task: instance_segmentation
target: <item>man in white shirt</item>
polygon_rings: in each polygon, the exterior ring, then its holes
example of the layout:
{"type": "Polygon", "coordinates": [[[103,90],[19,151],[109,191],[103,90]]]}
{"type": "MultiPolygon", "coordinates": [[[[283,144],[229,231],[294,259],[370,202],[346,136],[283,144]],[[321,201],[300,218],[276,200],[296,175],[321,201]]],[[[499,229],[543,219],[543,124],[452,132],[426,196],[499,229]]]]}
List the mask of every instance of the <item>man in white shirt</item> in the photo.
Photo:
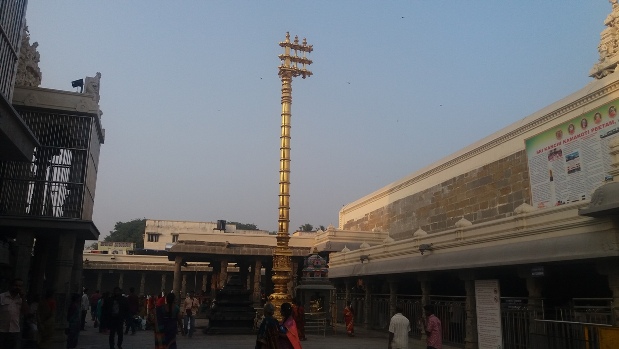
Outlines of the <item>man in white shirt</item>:
{"type": "Polygon", "coordinates": [[[396,305],[395,309],[396,313],[391,319],[389,327],[389,340],[388,349],[408,349],[408,333],[411,331],[410,322],[406,317],[402,315],[403,309],[401,305],[396,305]]]}
{"type": "Polygon", "coordinates": [[[183,308],[185,312],[184,317],[184,324],[183,335],[187,334],[189,338],[191,338],[195,329],[195,317],[199,309],[200,304],[198,299],[194,297],[193,293],[188,293],[183,303],[183,308]]]}
{"type": "Polygon", "coordinates": [[[90,302],[87,292],[88,294],[88,290],[89,289],[85,288],[83,290],[83,294],[81,300],[81,330],[84,331],[85,329],[86,318],[87,312],[90,307],[90,302]]]}
{"type": "Polygon", "coordinates": [[[21,331],[20,326],[20,317],[28,312],[28,306],[23,294],[23,280],[19,279],[14,279],[8,292],[0,293],[0,347],[8,349],[16,349],[20,348],[20,335],[21,331]]]}

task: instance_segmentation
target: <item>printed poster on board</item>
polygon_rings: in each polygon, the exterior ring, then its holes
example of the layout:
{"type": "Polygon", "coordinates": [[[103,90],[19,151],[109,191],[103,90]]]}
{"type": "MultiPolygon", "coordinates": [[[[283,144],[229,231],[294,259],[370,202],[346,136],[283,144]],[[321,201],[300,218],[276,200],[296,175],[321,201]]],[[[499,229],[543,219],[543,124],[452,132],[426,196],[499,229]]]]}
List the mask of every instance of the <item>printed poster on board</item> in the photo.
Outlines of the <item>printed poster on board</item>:
{"type": "Polygon", "coordinates": [[[478,349],[502,349],[502,334],[500,300],[499,280],[475,280],[476,313],[477,317],[478,345],[478,349]]]}
{"type": "Polygon", "coordinates": [[[556,206],[576,201],[588,200],[593,192],[610,177],[611,159],[609,152],[609,143],[611,139],[619,136],[619,125],[617,113],[618,101],[613,101],[537,135],[525,140],[525,145],[528,161],[532,200],[532,206],[539,208],[556,206]]]}

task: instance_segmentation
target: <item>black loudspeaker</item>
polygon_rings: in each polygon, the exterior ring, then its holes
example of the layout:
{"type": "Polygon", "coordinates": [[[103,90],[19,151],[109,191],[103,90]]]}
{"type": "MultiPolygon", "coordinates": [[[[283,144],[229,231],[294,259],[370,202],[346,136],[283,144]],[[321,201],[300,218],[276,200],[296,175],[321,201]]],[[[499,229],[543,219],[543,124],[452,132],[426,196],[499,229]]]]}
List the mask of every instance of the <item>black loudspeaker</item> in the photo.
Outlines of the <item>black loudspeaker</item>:
{"type": "Polygon", "coordinates": [[[225,231],[226,224],[226,220],[217,220],[217,230],[225,231]]]}

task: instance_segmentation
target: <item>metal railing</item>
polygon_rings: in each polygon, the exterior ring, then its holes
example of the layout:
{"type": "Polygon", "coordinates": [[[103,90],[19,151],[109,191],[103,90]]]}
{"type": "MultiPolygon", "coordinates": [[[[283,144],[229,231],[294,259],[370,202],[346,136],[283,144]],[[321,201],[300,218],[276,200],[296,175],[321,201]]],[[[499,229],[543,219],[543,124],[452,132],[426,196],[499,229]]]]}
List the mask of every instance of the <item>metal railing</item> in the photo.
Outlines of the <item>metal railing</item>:
{"type": "Polygon", "coordinates": [[[612,327],[609,325],[564,321],[535,319],[532,322],[530,337],[531,342],[528,348],[537,349],[595,349],[600,348],[600,338],[598,328],[603,327],[612,327]]]}
{"type": "MultiPolygon", "coordinates": [[[[597,344],[595,326],[610,326],[614,321],[612,311],[612,298],[574,298],[568,307],[546,308],[544,299],[539,299],[534,306],[528,303],[528,297],[501,297],[501,313],[504,349],[529,349],[580,348],[576,343],[588,343],[587,349],[595,349],[597,344]],[[559,336],[564,336],[565,340],[552,339],[559,336]]],[[[466,305],[464,296],[451,296],[431,295],[429,300],[442,324],[443,342],[456,346],[463,346],[466,332],[466,305]]],[[[391,315],[389,294],[373,294],[371,299],[368,326],[373,329],[388,330],[389,322],[391,315]]],[[[403,313],[411,322],[411,337],[421,338],[422,332],[419,323],[423,313],[420,295],[396,295],[396,303],[403,306],[403,313]]],[[[364,294],[350,293],[349,298],[355,311],[355,324],[364,324],[364,311],[365,301],[364,294]]],[[[336,293],[336,320],[343,323],[343,311],[346,301],[344,293],[336,293]]]]}

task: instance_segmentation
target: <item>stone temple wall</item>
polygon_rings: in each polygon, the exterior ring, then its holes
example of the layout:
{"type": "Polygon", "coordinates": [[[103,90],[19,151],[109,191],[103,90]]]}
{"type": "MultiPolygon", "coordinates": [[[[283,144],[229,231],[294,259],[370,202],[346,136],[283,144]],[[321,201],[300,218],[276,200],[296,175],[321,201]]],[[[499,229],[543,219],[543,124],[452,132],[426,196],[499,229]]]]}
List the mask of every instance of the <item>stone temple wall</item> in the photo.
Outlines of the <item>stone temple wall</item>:
{"type": "Polygon", "coordinates": [[[437,232],[454,227],[455,223],[463,217],[474,224],[510,216],[514,214],[514,209],[523,203],[530,203],[530,186],[526,153],[522,150],[509,156],[458,176],[382,207],[367,214],[362,218],[345,222],[343,229],[348,230],[373,230],[388,231],[393,239],[397,240],[411,237],[414,232],[420,228],[429,233],[437,232]]]}

